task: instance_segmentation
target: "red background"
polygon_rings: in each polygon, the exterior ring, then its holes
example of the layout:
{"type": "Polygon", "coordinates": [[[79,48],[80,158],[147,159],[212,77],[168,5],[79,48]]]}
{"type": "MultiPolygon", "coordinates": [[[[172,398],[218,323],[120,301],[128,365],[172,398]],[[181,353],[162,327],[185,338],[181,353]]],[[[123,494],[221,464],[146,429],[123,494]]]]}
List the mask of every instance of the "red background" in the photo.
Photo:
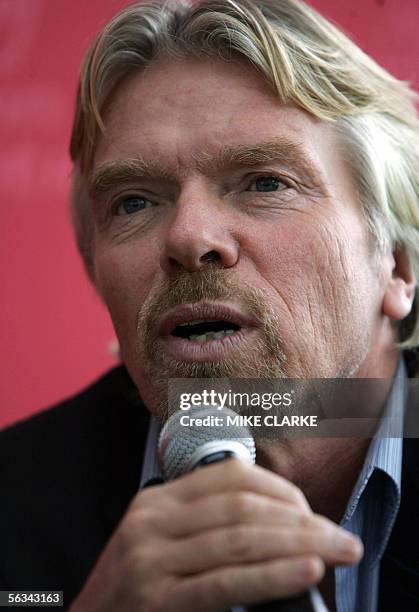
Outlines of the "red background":
{"type": "MultiPolygon", "coordinates": [[[[76,250],[69,221],[68,200],[70,165],[67,153],[78,71],[83,54],[95,32],[127,2],[117,0],[0,0],[0,77],[1,81],[0,114],[0,180],[2,220],[0,309],[2,362],[0,370],[0,427],[24,417],[76,391],[114,363],[108,345],[114,337],[108,316],[85,277],[76,250]]],[[[419,84],[419,1],[412,0],[312,0],[313,5],[352,35],[362,48],[400,78],[419,84]]]]}

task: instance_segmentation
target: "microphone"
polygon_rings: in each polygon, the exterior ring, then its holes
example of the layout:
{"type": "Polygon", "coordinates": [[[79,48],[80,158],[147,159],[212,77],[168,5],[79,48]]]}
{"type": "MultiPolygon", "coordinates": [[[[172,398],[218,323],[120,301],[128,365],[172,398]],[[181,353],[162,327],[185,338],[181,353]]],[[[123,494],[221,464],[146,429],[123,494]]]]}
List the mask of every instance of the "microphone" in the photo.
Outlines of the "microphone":
{"type": "MultiPolygon", "coordinates": [[[[246,426],[237,424],[232,419],[238,414],[227,408],[221,408],[214,406],[197,406],[186,413],[180,410],[171,415],[164,425],[160,434],[158,446],[158,454],[161,470],[166,480],[172,480],[203,466],[222,461],[228,458],[234,458],[254,464],[256,460],[256,451],[255,444],[252,434],[246,426]],[[192,418],[188,418],[189,412],[192,418]]],[[[328,612],[321,596],[317,589],[311,587],[307,592],[299,596],[258,604],[248,609],[254,612],[328,612]]],[[[243,612],[245,608],[233,608],[237,611],[243,612]]]]}
{"type": "Polygon", "coordinates": [[[238,415],[230,409],[226,408],[220,409],[216,406],[197,406],[190,411],[192,418],[189,418],[189,412],[177,411],[167,420],[160,434],[158,446],[158,454],[162,472],[167,480],[172,480],[197,468],[229,458],[236,458],[254,464],[256,459],[255,442],[248,428],[242,425],[228,423],[227,417],[233,418],[238,415]]]}

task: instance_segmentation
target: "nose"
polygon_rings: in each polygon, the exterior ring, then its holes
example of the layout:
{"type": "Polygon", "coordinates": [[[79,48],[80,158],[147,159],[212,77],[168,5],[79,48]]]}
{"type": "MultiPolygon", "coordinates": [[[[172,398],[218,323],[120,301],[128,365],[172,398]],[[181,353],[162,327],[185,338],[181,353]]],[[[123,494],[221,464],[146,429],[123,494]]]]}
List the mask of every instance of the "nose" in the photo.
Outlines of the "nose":
{"type": "Polygon", "coordinates": [[[228,209],[228,205],[206,190],[200,189],[190,189],[184,191],[179,197],[170,219],[167,224],[161,256],[161,267],[168,274],[181,270],[192,272],[196,271],[209,264],[216,264],[220,267],[227,268],[234,266],[238,262],[239,252],[238,244],[231,229],[232,223],[231,214],[228,209]]]}

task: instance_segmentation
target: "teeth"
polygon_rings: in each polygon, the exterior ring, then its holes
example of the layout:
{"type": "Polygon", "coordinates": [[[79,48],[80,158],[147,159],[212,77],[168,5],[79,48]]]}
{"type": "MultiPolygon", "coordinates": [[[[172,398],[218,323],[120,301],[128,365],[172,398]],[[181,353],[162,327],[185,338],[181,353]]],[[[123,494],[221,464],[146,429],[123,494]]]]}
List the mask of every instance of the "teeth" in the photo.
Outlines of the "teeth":
{"type": "Polygon", "coordinates": [[[201,343],[206,342],[210,340],[216,339],[220,339],[228,335],[234,334],[234,330],[225,330],[227,331],[212,332],[208,332],[205,334],[199,335],[193,334],[189,336],[189,340],[199,342],[201,343]]]}
{"type": "Polygon", "coordinates": [[[205,334],[199,335],[193,334],[189,336],[189,340],[190,340],[202,343],[207,341],[208,338],[206,337],[210,334],[205,334]]]}

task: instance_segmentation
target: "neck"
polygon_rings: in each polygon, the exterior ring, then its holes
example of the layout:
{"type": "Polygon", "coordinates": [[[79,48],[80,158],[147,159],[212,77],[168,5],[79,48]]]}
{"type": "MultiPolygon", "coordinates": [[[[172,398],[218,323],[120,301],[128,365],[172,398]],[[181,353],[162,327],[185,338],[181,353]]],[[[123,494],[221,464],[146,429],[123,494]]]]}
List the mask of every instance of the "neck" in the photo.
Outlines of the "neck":
{"type": "Polygon", "coordinates": [[[257,447],[258,464],[282,476],[291,481],[303,491],[312,510],[329,518],[338,523],[342,518],[348,501],[362,467],[369,444],[371,439],[335,438],[300,438],[280,442],[266,443],[257,447]]]}
{"type": "MultiPolygon", "coordinates": [[[[325,437],[295,438],[272,441],[264,440],[257,444],[258,464],[288,479],[301,489],[314,512],[326,516],[337,523],[341,521],[351,494],[363,465],[371,438],[364,435],[373,435],[373,430],[367,433],[363,423],[360,434],[352,432],[353,437],[325,437]]],[[[386,401],[397,365],[398,355],[393,344],[388,350],[382,352],[382,359],[368,359],[356,373],[354,378],[380,378],[383,384],[370,386],[374,393],[368,393],[369,386],[359,388],[368,390],[365,396],[359,393],[356,397],[357,409],[362,404],[364,414],[373,419],[379,418],[386,401]]],[[[340,404],[344,401],[340,396],[340,404]]]]}

